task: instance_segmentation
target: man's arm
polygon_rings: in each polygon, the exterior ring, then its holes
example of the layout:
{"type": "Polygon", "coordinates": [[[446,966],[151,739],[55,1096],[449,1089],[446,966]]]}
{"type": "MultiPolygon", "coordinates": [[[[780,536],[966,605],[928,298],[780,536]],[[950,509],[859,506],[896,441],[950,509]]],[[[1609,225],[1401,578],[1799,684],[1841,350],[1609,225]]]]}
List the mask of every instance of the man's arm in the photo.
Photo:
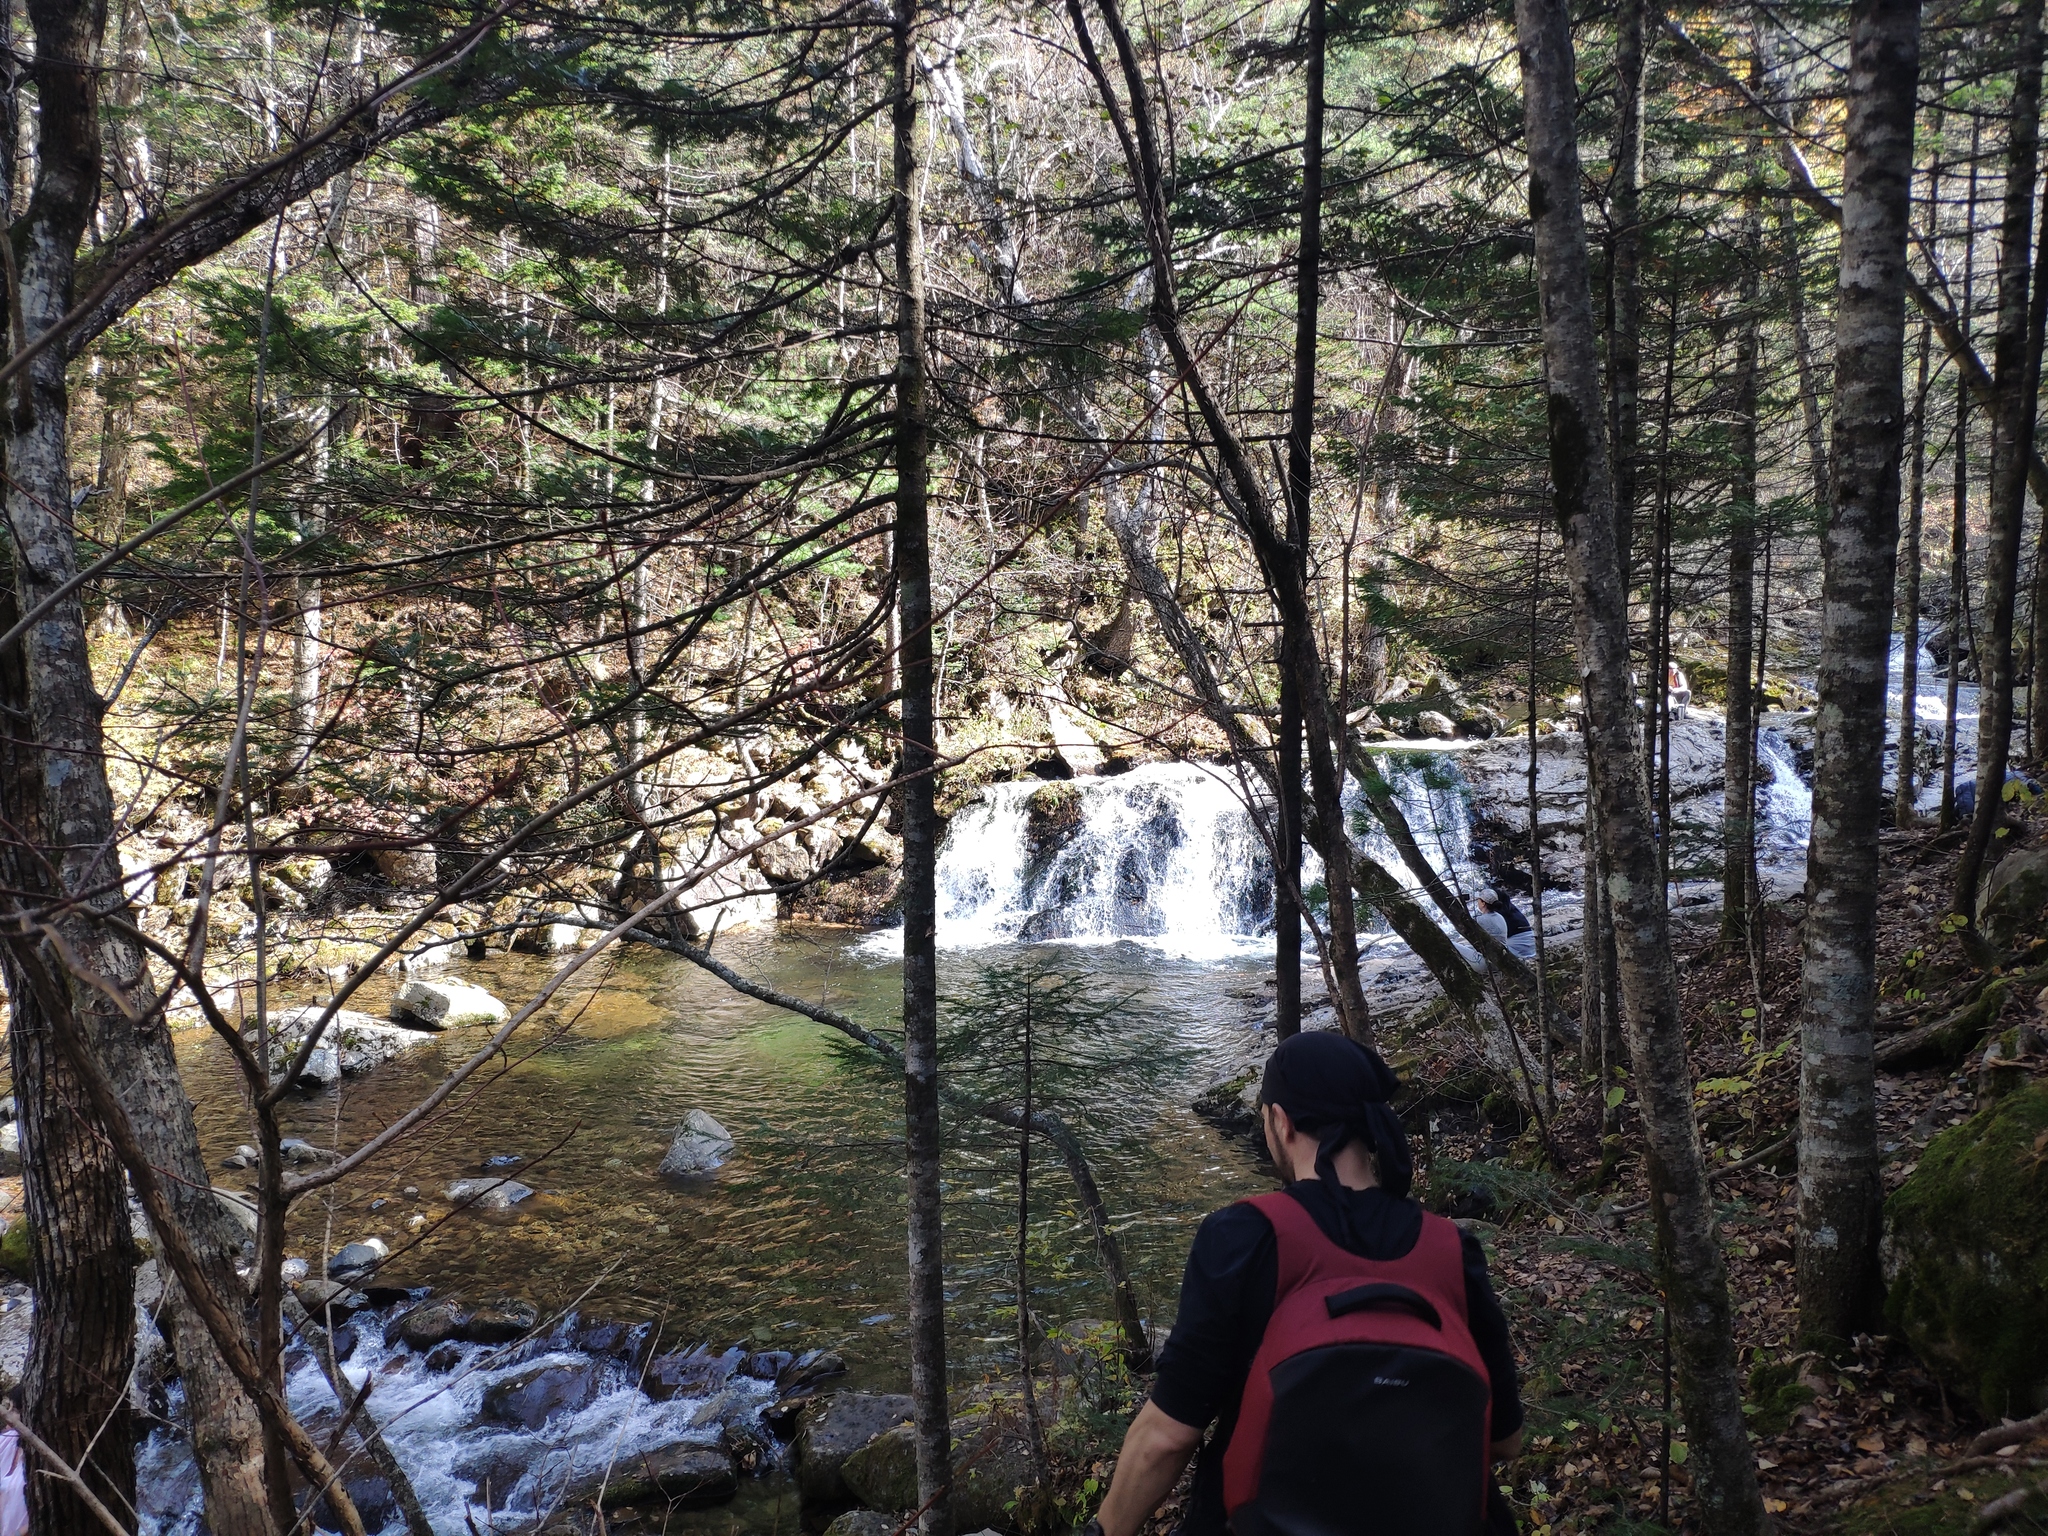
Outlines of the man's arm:
{"type": "Polygon", "coordinates": [[[1524,1431],[1519,1427],[1506,1438],[1493,1441],[1491,1447],[1491,1460],[1497,1463],[1513,1460],[1520,1455],[1523,1445],[1524,1431]]]}
{"type": "Polygon", "coordinates": [[[1201,1430],[1172,1418],[1148,1400],[1140,1410],[1126,1434],[1108,1493],[1096,1517],[1104,1536],[1134,1536],[1173,1488],[1200,1444],[1201,1430]]]}

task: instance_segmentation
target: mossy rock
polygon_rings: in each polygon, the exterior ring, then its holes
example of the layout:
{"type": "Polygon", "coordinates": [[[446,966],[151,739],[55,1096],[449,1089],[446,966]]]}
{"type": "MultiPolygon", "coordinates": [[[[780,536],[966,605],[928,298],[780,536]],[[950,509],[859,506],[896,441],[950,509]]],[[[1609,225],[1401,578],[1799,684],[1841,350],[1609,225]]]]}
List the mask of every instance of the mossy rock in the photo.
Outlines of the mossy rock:
{"type": "Polygon", "coordinates": [[[1926,1149],[1915,1172],[1887,1202],[1884,1254],[1889,1322],[1944,1385],[1970,1398],[1987,1418],[2023,1417],[2048,1407],[2048,1085],[2037,1082],[2016,1089],[1938,1137],[1926,1149]]]}
{"type": "Polygon", "coordinates": [[[1750,1428],[1763,1436],[1776,1435],[1786,1430],[1801,1407],[1815,1399],[1816,1391],[1798,1379],[1799,1369],[1796,1361],[1766,1360],[1755,1365],[1749,1375],[1745,1412],[1750,1415],[1750,1428]]]}
{"type": "Polygon", "coordinates": [[[0,1268],[19,1279],[26,1281],[33,1281],[33,1260],[31,1248],[31,1228],[27,1218],[20,1218],[11,1223],[0,1237],[0,1268]]]}

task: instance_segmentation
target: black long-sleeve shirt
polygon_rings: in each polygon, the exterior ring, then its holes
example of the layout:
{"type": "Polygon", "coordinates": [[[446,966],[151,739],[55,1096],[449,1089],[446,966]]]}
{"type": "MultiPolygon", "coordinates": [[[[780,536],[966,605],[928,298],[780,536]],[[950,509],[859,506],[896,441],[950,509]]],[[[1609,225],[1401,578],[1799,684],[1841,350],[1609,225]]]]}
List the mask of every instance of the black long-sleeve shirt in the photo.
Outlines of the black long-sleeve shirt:
{"type": "MultiPolygon", "coordinates": [[[[1278,1278],[1277,1245],[1270,1221],[1253,1205],[1235,1204],[1208,1216],[1196,1234],[1184,1273],[1177,1321],[1161,1353],[1151,1401],[1171,1418],[1198,1428],[1219,1425],[1202,1449],[1180,1536],[1221,1536],[1225,1529],[1221,1465],[1250,1369],[1275,1305],[1278,1278]]],[[[1371,1260],[1386,1261],[1406,1256],[1420,1236],[1423,1212],[1415,1200],[1394,1198],[1379,1188],[1344,1191],[1350,1230],[1359,1241],[1348,1241],[1329,1189],[1318,1181],[1303,1181],[1287,1187],[1332,1241],[1371,1260]]],[[[1491,1435],[1496,1441],[1512,1435],[1524,1422],[1518,1380],[1507,1324],[1488,1278],[1483,1249],[1475,1237],[1465,1232],[1463,1246],[1469,1326],[1489,1375],[1492,1390],[1491,1435]]]]}

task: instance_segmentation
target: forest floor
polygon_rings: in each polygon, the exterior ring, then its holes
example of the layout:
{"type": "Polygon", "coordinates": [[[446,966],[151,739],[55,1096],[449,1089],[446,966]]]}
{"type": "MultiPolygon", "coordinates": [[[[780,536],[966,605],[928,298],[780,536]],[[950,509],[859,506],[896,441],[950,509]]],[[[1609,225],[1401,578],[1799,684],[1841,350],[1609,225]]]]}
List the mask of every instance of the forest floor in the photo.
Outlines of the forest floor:
{"type": "MultiPolygon", "coordinates": [[[[1798,1348],[1794,1256],[1798,1057],[1790,1042],[1797,1014],[1801,900],[1768,907],[1760,978],[1745,953],[1718,942],[1719,911],[1681,910],[1675,931],[1709,1155],[1715,1174],[1739,1347],[1766,1502],[1781,1531],[1913,1536],[1979,1531],[1985,1505],[2044,1476],[2048,1445],[1970,1459],[1968,1444],[1987,1424],[1949,1396],[1896,1339],[1866,1334],[1839,1360],[1798,1348]]],[[[1477,1222],[1521,1358],[1527,1414],[1525,1453],[1501,1474],[1529,1536],[1687,1529],[1688,1481],[1683,1438],[1667,1439],[1671,1398],[1643,1169],[1635,1154],[1629,1107],[1603,1164],[1600,1092],[1572,1055],[1562,1055],[1551,1161],[1531,1128],[1492,1123],[1447,1093],[1428,1100],[1424,1196],[1434,1207],[1477,1222]]],[[[1937,1013],[1979,973],[1942,921],[1962,833],[1885,833],[1878,955],[1881,1036],[1937,1013]]],[[[1958,1068],[1879,1074],[1878,1101],[1886,1193],[1903,1184],[1929,1140],[1975,1111],[1976,1051],[1958,1068]]],[[[1470,1049],[1447,1023],[1400,1043],[1446,1085],[1465,1071],[1470,1049]]],[[[2020,1536],[2048,1536],[2048,1495],[2040,1495],[1998,1528],[2020,1536]]],[[[2011,1001],[2004,1021],[2048,1004],[2047,994],[2011,1001]]],[[[1172,1501],[1151,1528],[1163,1536],[1179,1519],[1172,1501]]],[[[1109,1460],[1091,1469],[1106,1483],[1109,1460]]]]}

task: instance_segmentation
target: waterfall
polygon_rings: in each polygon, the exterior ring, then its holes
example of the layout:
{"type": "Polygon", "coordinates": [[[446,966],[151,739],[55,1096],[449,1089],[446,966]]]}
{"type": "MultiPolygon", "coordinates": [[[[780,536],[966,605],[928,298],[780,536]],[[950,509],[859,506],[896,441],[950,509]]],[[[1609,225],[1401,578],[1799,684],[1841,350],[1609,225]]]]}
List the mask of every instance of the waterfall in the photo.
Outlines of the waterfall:
{"type": "Polygon", "coordinates": [[[939,943],[949,949],[1049,940],[1084,944],[1136,939],[1184,957],[1209,958],[1259,946],[1272,927],[1272,872],[1266,849],[1226,769],[1163,763],[1109,778],[996,784],[954,816],[940,851],[937,878],[939,943]]]}
{"type": "MultiPolygon", "coordinates": [[[[937,884],[939,943],[950,950],[1044,941],[1086,944],[1132,940],[1187,959],[1264,951],[1272,932],[1273,878],[1270,856],[1232,774],[1218,765],[1157,764],[1108,778],[1044,782],[1031,780],[992,785],[953,817],[940,851],[937,884]]],[[[1469,891],[1477,882],[1470,861],[1471,803],[1453,753],[1395,752],[1382,755],[1382,767],[1429,861],[1457,887],[1469,891]]],[[[1415,885],[1384,833],[1359,811],[1355,790],[1347,798],[1352,831],[1363,849],[1411,887],[1415,885]]],[[[1302,878],[1313,904],[1322,866],[1305,848],[1302,878]]],[[[895,933],[877,941],[901,944],[895,933]]]]}
{"type": "Polygon", "coordinates": [[[1758,854],[1804,854],[1810,832],[1812,816],[1812,791],[1800,777],[1789,745],[1776,731],[1765,727],[1757,732],[1757,758],[1770,767],[1770,780],[1763,790],[1758,841],[1758,854]]]}

